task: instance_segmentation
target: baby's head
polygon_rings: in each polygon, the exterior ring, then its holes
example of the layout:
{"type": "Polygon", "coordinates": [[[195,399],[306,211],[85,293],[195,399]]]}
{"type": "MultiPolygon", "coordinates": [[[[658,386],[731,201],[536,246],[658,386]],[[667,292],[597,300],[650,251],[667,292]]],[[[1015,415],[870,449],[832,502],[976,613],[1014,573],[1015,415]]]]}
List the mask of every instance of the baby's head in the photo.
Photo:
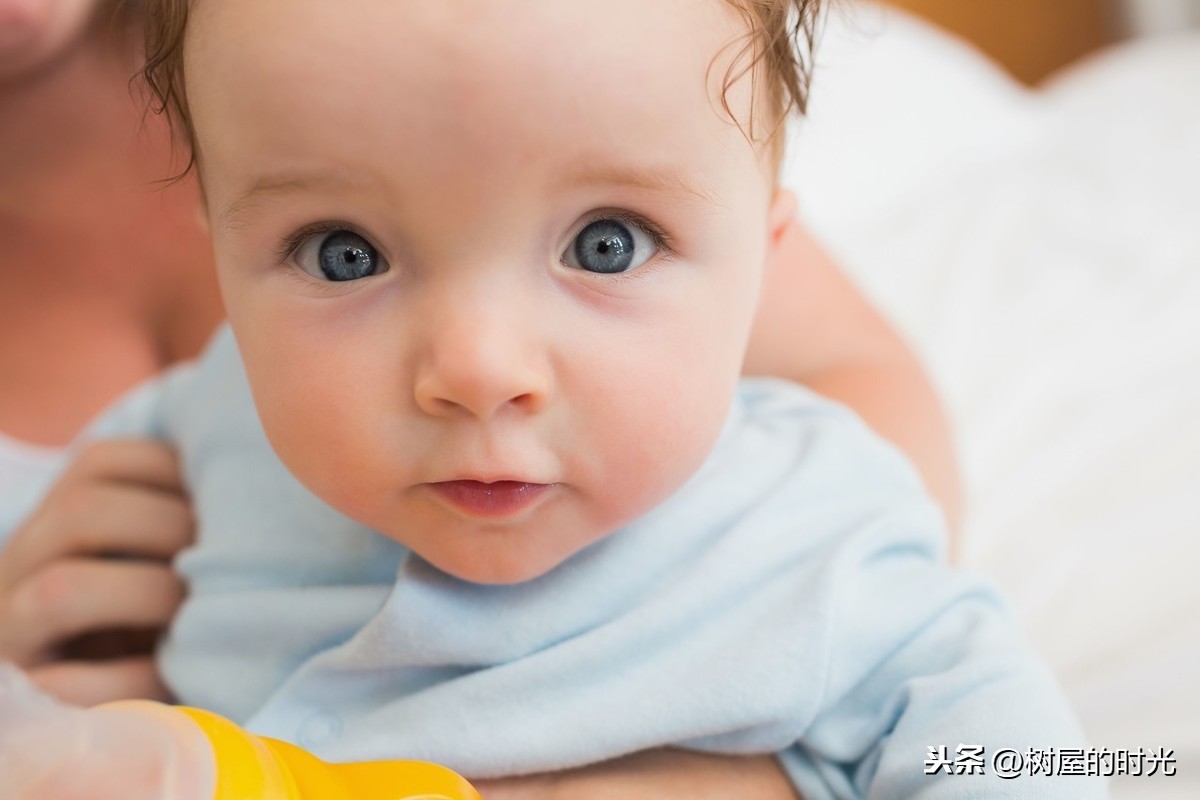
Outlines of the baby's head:
{"type": "Polygon", "coordinates": [[[692,475],[711,450],[729,410],[767,261],[790,216],[789,197],[775,187],[780,122],[788,107],[804,101],[805,71],[794,59],[791,35],[812,33],[815,0],[350,0],[163,0],[151,6],[150,75],[191,134],[206,196],[222,289],[265,430],[283,463],[319,497],[454,575],[478,582],[515,582],[538,576],[661,502],[692,475]]]}

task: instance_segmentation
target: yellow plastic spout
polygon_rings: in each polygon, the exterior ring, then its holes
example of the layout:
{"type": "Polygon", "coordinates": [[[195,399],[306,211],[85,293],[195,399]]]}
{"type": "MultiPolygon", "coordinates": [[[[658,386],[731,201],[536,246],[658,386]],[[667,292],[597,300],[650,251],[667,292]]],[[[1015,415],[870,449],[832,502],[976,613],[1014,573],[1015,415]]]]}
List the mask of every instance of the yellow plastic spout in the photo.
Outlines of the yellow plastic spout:
{"type": "Polygon", "coordinates": [[[199,709],[179,708],[201,728],[211,743],[216,758],[217,776],[214,800],[481,800],[480,796],[466,780],[449,769],[428,762],[400,761],[329,764],[297,747],[278,740],[252,735],[222,717],[199,709]]]}

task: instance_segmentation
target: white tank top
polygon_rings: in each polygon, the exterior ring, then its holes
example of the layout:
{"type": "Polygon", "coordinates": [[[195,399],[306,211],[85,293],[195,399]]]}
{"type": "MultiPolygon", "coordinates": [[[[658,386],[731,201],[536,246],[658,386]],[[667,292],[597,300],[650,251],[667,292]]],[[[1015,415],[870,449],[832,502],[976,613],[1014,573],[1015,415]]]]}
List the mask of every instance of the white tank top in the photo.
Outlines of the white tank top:
{"type": "Polygon", "coordinates": [[[29,513],[34,505],[63,467],[67,459],[68,448],[36,445],[18,440],[0,431],[0,549],[17,522],[29,513]]]}
{"type": "Polygon", "coordinates": [[[0,550],[19,522],[31,513],[83,443],[94,438],[105,438],[124,431],[129,419],[142,422],[132,428],[148,436],[149,431],[143,431],[154,417],[153,411],[165,377],[184,364],[149,378],[116,398],[82,430],[71,444],[61,447],[37,445],[20,440],[0,431],[0,550]]]}

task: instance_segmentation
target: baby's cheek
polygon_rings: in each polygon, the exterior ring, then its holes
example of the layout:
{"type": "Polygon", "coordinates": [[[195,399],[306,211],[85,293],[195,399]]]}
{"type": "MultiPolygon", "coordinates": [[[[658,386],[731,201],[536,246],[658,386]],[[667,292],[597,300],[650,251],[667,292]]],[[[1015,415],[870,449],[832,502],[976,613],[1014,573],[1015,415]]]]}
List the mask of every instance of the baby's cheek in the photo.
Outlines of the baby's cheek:
{"type": "Polygon", "coordinates": [[[382,436],[378,415],[362,398],[370,396],[369,389],[353,379],[356,370],[343,359],[319,359],[313,351],[289,352],[275,345],[259,351],[242,346],[259,416],[270,444],[287,469],[311,491],[330,505],[352,515],[374,496],[371,478],[383,475],[377,450],[382,436]]]}
{"type": "Polygon", "coordinates": [[[672,358],[659,363],[646,375],[637,377],[621,391],[612,392],[602,406],[610,409],[603,422],[593,428],[594,439],[588,444],[595,452],[605,454],[605,478],[598,483],[608,493],[608,513],[624,522],[653,508],[685,483],[704,461],[718,437],[726,417],[736,378],[725,375],[723,370],[706,370],[701,366],[703,359],[672,358]]]}
{"type": "Polygon", "coordinates": [[[288,470],[311,491],[327,503],[353,518],[360,519],[371,514],[380,499],[379,482],[387,472],[380,464],[375,444],[378,440],[365,434],[361,428],[346,424],[345,416],[330,416],[320,413],[309,413],[291,404],[269,421],[264,419],[264,426],[271,444],[288,470]]]}

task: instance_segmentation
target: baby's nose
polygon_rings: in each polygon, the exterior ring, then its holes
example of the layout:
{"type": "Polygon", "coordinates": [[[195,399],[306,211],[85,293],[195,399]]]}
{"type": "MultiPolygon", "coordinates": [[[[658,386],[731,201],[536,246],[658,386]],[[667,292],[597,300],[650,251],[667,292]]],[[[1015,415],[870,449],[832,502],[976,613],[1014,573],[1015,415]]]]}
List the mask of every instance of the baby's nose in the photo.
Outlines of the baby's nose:
{"type": "Polygon", "coordinates": [[[506,315],[457,314],[453,319],[441,319],[416,377],[415,392],[417,405],[426,413],[435,416],[471,416],[483,420],[509,409],[526,414],[538,413],[546,406],[551,394],[552,377],[544,354],[520,322],[506,315]]]}

